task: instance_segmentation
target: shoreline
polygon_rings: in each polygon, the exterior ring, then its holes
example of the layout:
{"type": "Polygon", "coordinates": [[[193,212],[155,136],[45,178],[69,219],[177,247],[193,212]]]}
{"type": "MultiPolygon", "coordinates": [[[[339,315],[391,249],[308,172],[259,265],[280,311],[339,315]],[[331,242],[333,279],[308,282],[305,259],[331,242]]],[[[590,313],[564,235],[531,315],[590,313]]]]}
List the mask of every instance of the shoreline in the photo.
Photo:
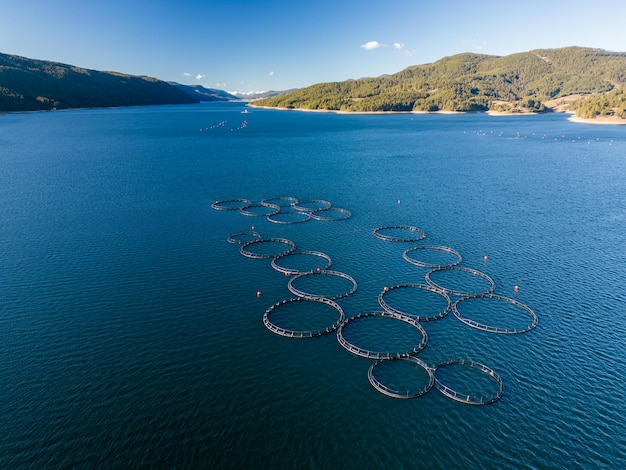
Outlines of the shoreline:
{"type": "Polygon", "coordinates": [[[546,114],[545,113],[539,112],[519,112],[499,111],[489,110],[485,112],[487,115],[494,116],[533,116],[542,114],[546,114]]]}
{"type": "Polygon", "coordinates": [[[585,124],[606,125],[626,125],[626,119],[623,119],[615,117],[606,117],[586,118],[582,118],[575,116],[573,114],[566,119],[575,123],[585,124]]]}
{"type": "MultiPolygon", "coordinates": [[[[362,115],[373,114],[371,115],[392,114],[448,114],[452,115],[457,114],[468,114],[468,112],[456,111],[356,111],[349,111],[301,108],[287,108],[267,106],[258,106],[248,102],[248,106],[255,108],[285,111],[294,111],[318,113],[349,114],[362,115]]],[[[566,119],[574,123],[585,124],[608,125],[626,125],[626,119],[611,117],[589,118],[581,118],[576,116],[570,112],[571,116],[566,119]]],[[[507,112],[487,110],[483,113],[493,117],[509,116],[534,116],[552,112],[562,113],[564,111],[557,111],[549,108],[546,112],[507,112]]]]}
{"type": "Polygon", "coordinates": [[[265,109],[287,111],[296,111],[318,113],[347,114],[361,115],[368,114],[421,114],[466,114],[466,112],[456,111],[436,111],[432,112],[426,111],[351,111],[333,110],[319,109],[297,108],[289,108],[266,106],[258,106],[248,102],[248,106],[260,109],[265,109]]]}
{"type": "MultiPolygon", "coordinates": [[[[350,114],[360,115],[411,114],[421,115],[432,114],[454,115],[459,114],[467,114],[470,112],[456,111],[349,111],[301,108],[288,108],[265,106],[258,106],[252,103],[242,100],[241,102],[252,108],[286,111],[295,111],[317,113],[350,114]]],[[[566,119],[574,123],[583,124],[606,125],[626,125],[626,119],[615,117],[604,116],[593,118],[581,118],[565,111],[558,111],[554,109],[548,109],[546,112],[567,113],[571,115],[566,119]]],[[[58,111],[101,109],[112,109],[130,107],[136,106],[118,106],[116,107],[103,107],[71,108],[43,110],[4,111],[0,111],[0,117],[12,114],[31,113],[58,111]]],[[[545,114],[545,112],[539,113],[525,112],[508,112],[488,110],[489,111],[477,111],[477,113],[483,113],[493,117],[510,116],[524,116],[545,114]]],[[[151,105],[135,105],[138,106],[153,106],[151,105]]],[[[171,105],[178,105],[176,104],[166,104],[166,106],[171,105]]]]}

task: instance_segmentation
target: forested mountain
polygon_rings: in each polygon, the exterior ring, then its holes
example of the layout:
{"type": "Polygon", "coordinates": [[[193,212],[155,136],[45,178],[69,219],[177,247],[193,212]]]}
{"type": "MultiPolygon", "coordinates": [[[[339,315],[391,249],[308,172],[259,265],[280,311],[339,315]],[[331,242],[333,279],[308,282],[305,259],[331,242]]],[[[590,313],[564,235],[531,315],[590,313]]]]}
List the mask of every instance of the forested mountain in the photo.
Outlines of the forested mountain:
{"type": "MultiPolygon", "coordinates": [[[[626,107],[621,90],[626,82],[626,53],[579,47],[569,47],[558,49],[543,49],[501,57],[467,53],[446,57],[432,64],[413,66],[395,74],[340,82],[321,83],[273,98],[256,101],[254,105],[287,108],[317,109],[362,112],[385,111],[485,111],[536,112],[545,110],[545,102],[569,95],[602,93],[605,99],[591,110],[590,115],[611,114],[626,118],[626,107]]],[[[586,109],[583,101],[572,105],[580,110],[586,109]]]]}
{"type": "Polygon", "coordinates": [[[93,107],[109,107],[139,105],[192,103],[200,101],[173,85],[151,77],[127,75],[114,72],[102,72],[54,62],[36,60],[0,53],[0,111],[28,111],[53,109],[93,107]]]}
{"type": "MultiPolygon", "coordinates": [[[[623,89],[626,79],[626,53],[579,47],[541,49],[502,57],[467,53],[446,57],[432,64],[413,66],[392,75],[339,82],[320,83],[306,88],[284,92],[272,97],[255,101],[258,106],[363,112],[388,111],[471,111],[540,112],[550,107],[559,98],[581,95],[579,99],[569,101],[568,107],[582,117],[605,115],[626,118],[626,96],[623,89]]],[[[30,59],[0,53],[0,111],[23,111],[85,107],[106,107],[157,104],[172,104],[219,100],[230,100],[239,98],[223,91],[165,82],[154,78],[91,70],[60,63],[30,59]]]]}

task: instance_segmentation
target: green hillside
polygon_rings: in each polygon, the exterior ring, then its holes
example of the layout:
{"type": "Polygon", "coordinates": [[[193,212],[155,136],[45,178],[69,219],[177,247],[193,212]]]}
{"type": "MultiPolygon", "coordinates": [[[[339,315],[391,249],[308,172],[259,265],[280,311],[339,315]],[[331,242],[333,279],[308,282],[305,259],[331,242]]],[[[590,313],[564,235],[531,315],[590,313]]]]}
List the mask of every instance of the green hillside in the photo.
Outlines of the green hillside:
{"type": "Polygon", "coordinates": [[[174,85],[149,77],[128,75],[112,72],[102,72],[54,62],[36,60],[0,53],[0,111],[27,111],[72,108],[97,107],[109,107],[141,105],[193,103],[198,101],[174,85]]]}
{"type": "MultiPolygon", "coordinates": [[[[626,82],[626,54],[579,47],[538,50],[501,57],[467,53],[444,58],[432,64],[413,66],[392,75],[318,84],[273,98],[256,101],[257,106],[364,112],[391,111],[478,111],[539,112],[544,110],[547,101],[569,95],[605,93],[614,90],[619,91],[626,82]]],[[[608,99],[619,106],[595,111],[626,117],[626,110],[619,99],[608,99]]],[[[583,109],[583,105],[579,102],[576,107],[583,109]]]]}

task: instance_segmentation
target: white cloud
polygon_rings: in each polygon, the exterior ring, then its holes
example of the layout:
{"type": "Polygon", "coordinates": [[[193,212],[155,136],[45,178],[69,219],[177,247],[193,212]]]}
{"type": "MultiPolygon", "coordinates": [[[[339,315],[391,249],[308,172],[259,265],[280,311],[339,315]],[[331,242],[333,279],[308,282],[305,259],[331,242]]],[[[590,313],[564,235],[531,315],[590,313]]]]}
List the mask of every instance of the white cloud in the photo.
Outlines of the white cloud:
{"type": "Polygon", "coordinates": [[[188,72],[184,72],[183,75],[183,76],[188,77],[192,75],[188,72]]]}
{"type": "Polygon", "coordinates": [[[407,55],[413,55],[413,52],[408,52],[405,48],[405,44],[402,42],[395,42],[391,47],[389,44],[381,43],[377,41],[370,41],[360,46],[360,47],[366,50],[372,50],[380,48],[388,48],[392,47],[398,51],[403,51],[407,55]]]}
{"type": "Polygon", "coordinates": [[[195,78],[197,79],[195,80],[200,80],[205,77],[205,75],[199,74],[197,74],[195,78]]]}
{"type": "Polygon", "coordinates": [[[377,41],[370,41],[366,43],[360,46],[360,47],[365,49],[366,50],[372,50],[381,47],[385,46],[377,41]]]}
{"type": "Polygon", "coordinates": [[[274,71],[270,71],[268,75],[271,76],[275,75],[274,74],[274,71]]]}
{"type": "Polygon", "coordinates": [[[474,39],[470,39],[472,40],[464,40],[463,43],[463,47],[467,49],[473,51],[481,53],[480,52],[487,46],[487,42],[474,39]]]}

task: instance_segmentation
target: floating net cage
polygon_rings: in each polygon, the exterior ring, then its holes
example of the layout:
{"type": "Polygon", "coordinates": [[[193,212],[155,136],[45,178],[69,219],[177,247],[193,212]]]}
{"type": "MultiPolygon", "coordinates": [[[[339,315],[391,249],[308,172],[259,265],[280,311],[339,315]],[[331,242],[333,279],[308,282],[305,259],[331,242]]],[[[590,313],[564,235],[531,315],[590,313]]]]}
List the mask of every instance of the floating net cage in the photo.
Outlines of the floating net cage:
{"type": "Polygon", "coordinates": [[[275,205],[268,205],[253,204],[240,208],[239,211],[242,215],[254,217],[269,217],[273,215],[278,214],[281,210],[279,206],[275,205]]]}
{"type": "Polygon", "coordinates": [[[378,301],[381,307],[386,311],[390,313],[409,317],[419,321],[430,321],[439,319],[444,317],[450,312],[452,305],[451,299],[446,292],[428,285],[412,284],[405,284],[389,287],[385,287],[378,297],[378,301]]]}
{"type": "Polygon", "coordinates": [[[453,305],[453,313],[462,322],[471,327],[492,333],[505,334],[516,334],[525,333],[535,328],[538,322],[538,318],[532,309],[517,300],[493,294],[482,294],[459,298],[453,305]]]}
{"type": "Polygon", "coordinates": [[[318,211],[324,209],[329,209],[332,207],[332,203],[328,201],[320,199],[315,199],[311,200],[303,201],[294,204],[293,209],[298,210],[296,211],[311,212],[318,211]]]}
{"type": "Polygon", "coordinates": [[[278,335],[293,338],[310,338],[324,335],[335,331],[344,320],[344,313],[342,308],[335,302],[329,299],[320,298],[316,299],[310,299],[298,297],[276,303],[266,310],[263,316],[263,323],[269,330],[278,335]]]}
{"type": "Polygon", "coordinates": [[[436,289],[442,290],[449,295],[468,296],[492,293],[495,289],[495,282],[487,275],[474,269],[456,266],[449,267],[441,267],[433,269],[425,275],[426,282],[436,289]]]}
{"type": "Polygon", "coordinates": [[[261,205],[270,207],[277,206],[281,208],[286,207],[295,206],[299,202],[297,198],[290,196],[281,196],[279,197],[267,198],[260,201],[261,205]]]}
{"type": "Polygon", "coordinates": [[[294,275],[317,271],[317,272],[327,270],[332,266],[332,261],[330,257],[322,252],[306,250],[301,251],[296,251],[275,257],[271,260],[271,265],[274,269],[287,275],[294,275]]]}
{"type": "Polygon", "coordinates": [[[335,207],[325,208],[317,209],[311,212],[311,218],[321,221],[336,221],[349,219],[353,215],[350,211],[346,209],[335,207]]]}
{"type": "Polygon", "coordinates": [[[500,399],[504,391],[503,381],[497,373],[485,365],[469,360],[451,360],[437,365],[433,369],[435,387],[448,398],[470,405],[484,405],[492,403],[500,399]]]}
{"type": "MultiPolygon", "coordinates": [[[[425,276],[426,284],[401,284],[384,288],[377,298],[383,312],[362,313],[346,319],[343,309],[335,300],[347,297],[357,291],[357,284],[353,277],[342,272],[330,270],[332,259],[320,251],[306,250],[296,251],[296,243],[286,238],[264,238],[253,230],[237,232],[227,238],[228,243],[238,244],[240,253],[246,257],[271,259],[272,268],[290,277],[286,287],[297,297],[275,303],[264,311],[263,320],[265,327],[277,335],[292,338],[312,338],[335,332],[340,345],[354,355],[376,360],[368,369],[368,380],[376,390],[387,396],[399,399],[418,398],[434,387],[450,399],[469,405],[484,405],[496,402],[503,396],[504,386],[501,377],[492,369],[483,364],[469,360],[450,360],[431,367],[416,356],[428,343],[427,333],[420,323],[443,318],[452,310],[456,318],[470,327],[492,333],[507,334],[525,333],[536,327],[538,319],[532,309],[517,300],[493,294],[496,283],[487,275],[474,269],[458,266],[462,261],[461,253],[449,247],[438,245],[419,245],[405,250],[402,255],[407,262],[429,270],[425,276]],[[455,302],[451,296],[460,296],[455,302]]],[[[257,205],[244,198],[219,200],[211,204],[212,209],[223,211],[239,211],[243,216],[264,217],[274,224],[296,224],[310,220],[333,221],[349,219],[352,215],[349,210],[332,206],[330,201],[322,199],[299,200],[291,195],[262,199],[257,205]]],[[[387,225],[375,229],[372,234],[379,239],[392,242],[417,242],[427,237],[422,229],[409,225],[387,225]]]]}
{"type": "Polygon", "coordinates": [[[214,210],[237,210],[243,215],[253,217],[266,217],[270,222],[278,224],[293,224],[305,222],[312,219],[323,221],[336,221],[348,219],[353,215],[348,209],[333,207],[331,202],[323,199],[312,199],[301,201],[297,198],[292,196],[281,196],[263,199],[257,204],[245,198],[218,200],[210,205],[214,210]]]}
{"type": "Polygon", "coordinates": [[[417,320],[407,317],[381,312],[374,313],[362,313],[345,320],[337,331],[337,338],[340,345],[350,352],[358,356],[378,360],[405,357],[417,354],[427,345],[427,333],[417,320]]]}
{"type": "Polygon", "coordinates": [[[271,214],[267,216],[267,220],[273,223],[280,224],[291,224],[302,223],[307,221],[311,219],[311,212],[297,211],[281,211],[271,214]]]}
{"type": "Polygon", "coordinates": [[[427,393],[432,387],[434,383],[434,375],[432,369],[423,361],[415,356],[407,356],[409,357],[394,358],[386,360],[380,360],[372,364],[368,371],[368,379],[371,385],[382,394],[395,398],[404,399],[411,399],[419,397],[427,393]]]}
{"type": "Polygon", "coordinates": [[[252,205],[251,201],[247,199],[230,199],[226,200],[218,200],[211,204],[211,207],[216,210],[239,210],[244,207],[252,205]]]}
{"type": "Polygon", "coordinates": [[[403,253],[403,258],[408,262],[418,267],[431,268],[439,268],[456,266],[461,263],[462,257],[459,252],[447,246],[429,245],[424,245],[407,249],[403,253]]]}
{"type": "Polygon", "coordinates": [[[290,279],[287,286],[290,292],[299,297],[310,298],[325,298],[335,300],[346,297],[354,293],[357,288],[357,283],[354,278],[347,274],[341,272],[329,270],[321,270],[302,273],[298,274],[290,279]]]}
{"type": "Polygon", "coordinates": [[[283,238],[261,238],[243,244],[240,248],[240,253],[245,256],[251,258],[264,259],[268,259],[287,254],[296,250],[296,244],[290,240],[283,238]]]}
{"type": "Polygon", "coordinates": [[[227,241],[232,244],[244,244],[249,242],[256,241],[262,238],[260,234],[254,231],[241,231],[243,232],[238,232],[229,236],[227,241]]]}
{"type": "Polygon", "coordinates": [[[373,232],[374,236],[382,240],[394,242],[415,242],[424,239],[426,236],[425,232],[421,229],[417,227],[408,225],[389,225],[376,228],[373,232]]]}

